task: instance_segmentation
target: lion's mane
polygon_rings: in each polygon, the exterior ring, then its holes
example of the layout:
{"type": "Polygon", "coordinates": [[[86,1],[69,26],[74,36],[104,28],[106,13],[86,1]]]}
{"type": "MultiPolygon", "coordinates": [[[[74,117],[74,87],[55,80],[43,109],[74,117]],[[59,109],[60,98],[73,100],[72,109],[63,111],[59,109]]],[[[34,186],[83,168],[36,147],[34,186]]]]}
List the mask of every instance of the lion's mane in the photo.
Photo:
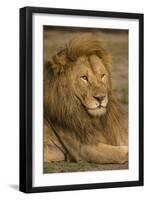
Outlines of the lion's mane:
{"type": "Polygon", "coordinates": [[[55,125],[57,125],[63,129],[71,130],[71,134],[73,134],[82,143],[92,143],[95,141],[95,137],[97,133],[97,130],[107,138],[108,143],[115,145],[120,144],[122,141],[125,142],[126,135],[123,134],[127,132],[124,126],[122,114],[120,106],[116,100],[111,88],[109,94],[109,102],[106,114],[104,116],[93,118],[84,110],[82,104],[78,103],[70,86],[70,84],[65,85],[66,75],[66,71],[68,67],[72,67],[74,62],[79,56],[86,55],[96,54],[100,57],[109,73],[111,80],[111,74],[110,70],[111,62],[110,57],[106,50],[103,48],[103,44],[96,39],[92,37],[86,37],[88,36],[80,38],[71,40],[61,51],[54,56],[52,61],[45,64],[44,77],[44,118],[48,121],[55,125]]]}

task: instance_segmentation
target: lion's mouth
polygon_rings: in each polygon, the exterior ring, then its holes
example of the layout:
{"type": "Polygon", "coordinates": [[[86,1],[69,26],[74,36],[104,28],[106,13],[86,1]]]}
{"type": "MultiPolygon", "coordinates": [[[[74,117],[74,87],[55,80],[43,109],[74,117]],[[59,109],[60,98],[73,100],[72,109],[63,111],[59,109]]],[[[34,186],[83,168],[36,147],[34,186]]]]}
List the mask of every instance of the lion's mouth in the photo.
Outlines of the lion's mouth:
{"type": "Polygon", "coordinates": [[[99,106],[92,108],[86,107],[87,110],[94,110],[102,108],[106,109],[108,107],[100,105],[99,106]]]}
{"type": "Polygon", "coordinates": [[[100,105],[94,108],[88,108],[86,107],[87,112],[92,116],[95,117],[104,115],[106,112],[107,107],[100,105]]]}

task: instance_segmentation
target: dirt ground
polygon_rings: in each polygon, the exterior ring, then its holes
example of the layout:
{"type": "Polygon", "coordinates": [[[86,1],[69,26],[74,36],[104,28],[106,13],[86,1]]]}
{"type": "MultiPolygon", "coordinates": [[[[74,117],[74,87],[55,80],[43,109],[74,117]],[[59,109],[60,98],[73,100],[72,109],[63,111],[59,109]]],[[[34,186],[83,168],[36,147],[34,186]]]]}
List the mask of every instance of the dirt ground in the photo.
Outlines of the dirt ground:
{"type": "MultiPolygon", "coordinates": [[[[95,36],[100,40],[105,42],[105,47],[110,53],[112,57],[112,82],[113,90],[117,98],[120,103],[123,110],[126,118],[128,117],[128,30],[111,30],[95,29],[91,30],[91,29],[72,28],[60,27],[61,28],[53,27],[44,27],[44,61],[51,60],[52,56],[61,49],[71,39],[76,36],[89,33],[95,36]]],[[[73,163],[62,162],[58,163],[44,163],[44,173],[58,172],[81,171],[88,171],[103,170],[126,169],[128,168],[128,164],[120,165],[101,165],[90,163],[83,162],[79,163],[73,163]]]]}

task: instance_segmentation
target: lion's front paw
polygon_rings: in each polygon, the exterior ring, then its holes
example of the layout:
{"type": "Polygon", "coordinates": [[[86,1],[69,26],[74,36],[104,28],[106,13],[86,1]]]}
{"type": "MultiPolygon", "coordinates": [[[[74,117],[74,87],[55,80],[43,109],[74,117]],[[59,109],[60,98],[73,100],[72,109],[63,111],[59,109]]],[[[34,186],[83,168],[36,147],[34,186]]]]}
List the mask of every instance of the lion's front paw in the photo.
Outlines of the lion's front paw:
{"type": "Polygon", "coordinates": [[[120,149],[120,156],[119,163],[122,164],[126,162],[128,162],[128,146],[121,146],[120,149]]]}

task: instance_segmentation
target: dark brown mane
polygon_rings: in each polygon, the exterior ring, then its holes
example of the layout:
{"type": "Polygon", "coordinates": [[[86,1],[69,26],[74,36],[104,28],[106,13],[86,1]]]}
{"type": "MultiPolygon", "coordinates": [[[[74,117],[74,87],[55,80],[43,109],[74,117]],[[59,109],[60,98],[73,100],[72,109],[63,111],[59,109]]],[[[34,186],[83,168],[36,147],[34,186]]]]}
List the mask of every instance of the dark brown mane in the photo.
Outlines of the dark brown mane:
{"type": "Polygon", "coordinates": [[[52,62],[45,65],[44,76],[44,116],[47,120],[51,121],[53,125],[70,130],[81,142],[86,143],[91,143],[94,139],[94,135],[98,132],[106,136],[111,144],[118,144],[122,139],[124,131],[124,127],[122,127],[122,117],[120,109],[118,104],[113,96],[112,90],[109,95],[109,103],[107,113],[103,116],[94,118],[89,115],[82,106],[77,100],[72,91],[70,87],[65,87],[66,75],[66,69],[70,66],[70,62],[75,61],[79,56],[84,55],[97,54],[101,58],[107,69],[110,72],[109,68],[110,64],[110,58],[108,54],[99,41],[94,38],[84,37],[83,36],[82,40],[78,38],[70,41],[61,52],[60,52],[54,57],[52,62]]]}

